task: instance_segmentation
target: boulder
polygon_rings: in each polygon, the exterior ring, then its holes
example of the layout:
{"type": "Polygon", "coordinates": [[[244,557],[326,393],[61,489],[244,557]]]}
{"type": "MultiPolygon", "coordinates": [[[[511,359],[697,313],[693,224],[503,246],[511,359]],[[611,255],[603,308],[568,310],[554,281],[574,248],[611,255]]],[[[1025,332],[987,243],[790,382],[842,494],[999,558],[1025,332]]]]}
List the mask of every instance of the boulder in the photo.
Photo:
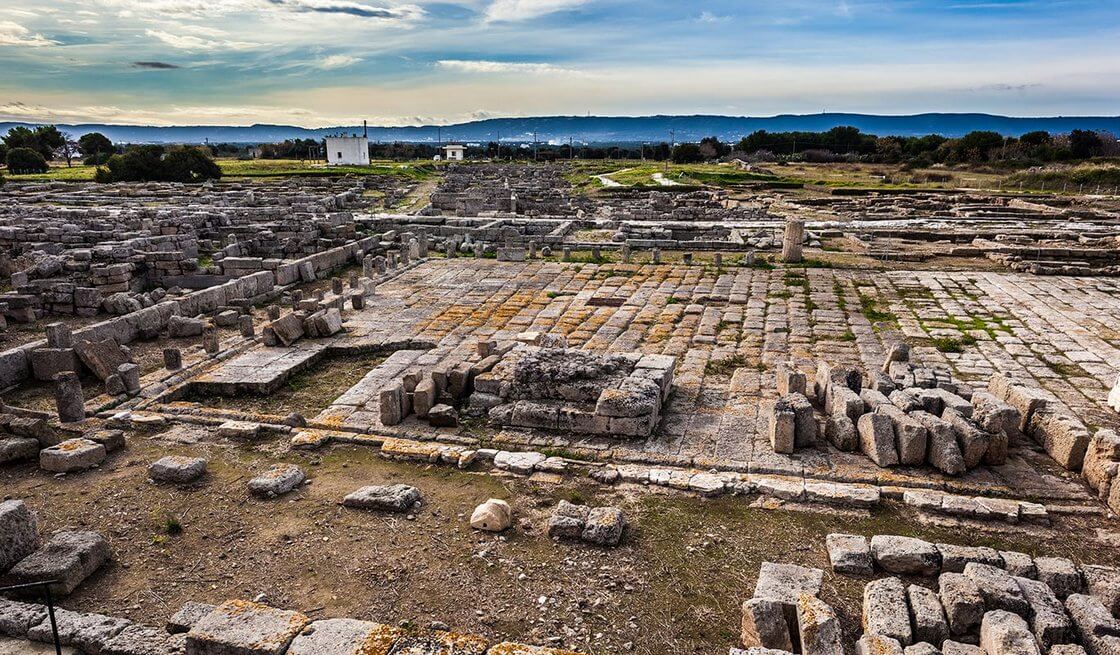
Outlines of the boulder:
{"type": "Polygon", "coordinates": [[[470,522],[471,527],[475,529],[492,532],[500,532],[509,528],[512,520],[512,511],[510,506],[506,501],[492,498],[477,506],[471,515],[470,522]]]}

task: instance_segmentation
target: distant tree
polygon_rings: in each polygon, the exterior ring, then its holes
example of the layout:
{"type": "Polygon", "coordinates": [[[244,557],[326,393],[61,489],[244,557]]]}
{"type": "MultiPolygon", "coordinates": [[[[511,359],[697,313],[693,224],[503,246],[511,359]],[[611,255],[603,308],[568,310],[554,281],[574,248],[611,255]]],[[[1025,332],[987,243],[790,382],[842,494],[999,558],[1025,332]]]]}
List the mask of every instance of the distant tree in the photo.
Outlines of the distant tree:
{"type": "Polygon", "coordinates": [[[673,150],[672,157],[672,161],[679,164],[700,162],[704,160],[703,152],[698,144],[692,143],[684,143],[676,146],[673,150]]]}
{"type": "Polygon", "coordinates": [[[222,173],[220,167],[215,163],[206,149],[197,147],[179,146],[166,149],[159,145],[131,146],[122,154],[115,154],[108,159],[105,168],[98,168],[95,179],[99,182],[149,181],[189,182],[200,182],[204,180],[221,178],[222,173]]]}
{"type": "Polygon", "coordinates": [[[9,172],[14,174],[45,173],[49,170],[49,166],[46,160],[40,153],[33,149],[22,147],[13,148],[7,153],[6,160],[9,172]]]}
{"type": "Polygon", "coordinates": [[[78,142],[68,133],[62,133],[63,137],[63,144],[58,151],[65,160],[68,168],[72,166],[72,159],[80,154],[80,148],[78,142]]]}
{"type": "Polygon", "coordinates": [[[1069,142],[1070,150],[1074,158],[1079,159],[1085,159],[1099,155],[1103,147],[1103,142],[1100,136],[1095,132],[1084,130],[1072,130],[1069,135],[1069,142]]]}
{"type": "Polygon", "coordinates": [[[6,163],[6,161],[8,150],[8,146],[0,141],[0,163],[6,163]]]}
{"type": "Polygon", "coordinates": [[[1050,144],[1052,140],[1050,134],[1045,131],[1033,131],[1020,135],[1019,140],[1020,142],[1029,146],[1040,146],[1050,144]]]}
{"type": "Polygon", "coordinates": [[[954,150],[959,160],[974,162],[988,161],[993,151],[1000,148],[1004,145],[1004,137],[998,133],[993,131],[972,131],[956,141],[954,150]]]}
{"type": "Polygon", "coordinates": [[[702,139],[699,144],[700,151],[704,159],[710,160],[725,156],[731,152],[731,146],[722,143],[716,136],[710,136],[702,139]]]}
{"type": "Polygon", "coordinates": [[[53,158],[55,153],[65,146],[66,140],[62,133],[53,125],[39,126],[33,129],[25,126],[12,127],[3,139],[9,150],[17,148],[26,148],[34,150],[40,154],[43,158],[48,160],[53,158]]]}
{"type": "Polygon", "coordinates": [[[110,139],[101,133],[97,132],[93,132],[82,135],[78,140],[78,145],[82,153],[85,157],[85,163],[89,165],[101,165],[105,163],[115,150],[114,146],[110,139]]]}

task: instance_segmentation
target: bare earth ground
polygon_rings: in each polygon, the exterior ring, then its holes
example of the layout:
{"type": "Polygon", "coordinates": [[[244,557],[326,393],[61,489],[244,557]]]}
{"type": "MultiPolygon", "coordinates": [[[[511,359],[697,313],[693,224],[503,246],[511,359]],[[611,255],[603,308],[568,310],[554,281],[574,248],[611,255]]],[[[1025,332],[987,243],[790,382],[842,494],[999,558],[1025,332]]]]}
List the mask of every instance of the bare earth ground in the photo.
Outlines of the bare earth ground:
{"type": "MultiPolygon", "coordinates": [[[[113,543],[114,561],[63,602],[66,607],[124,616],[159,626],[186,600],[217,602],[263,594],[270,604],[304,610],[319,618],[344,616],[418,625],[436,621],[491,637],[542,642],[554,634],[563,636],[565,645],[589,653],[719,653],[738,641],[739,604],[751,595],[761,561],[795,562],[828,569],[823,537],[833,531],[906,534],[937,540],[1070,557],[1079,562],[1120,563],[1120,553],[1091,541],[1069,540],[1070,531],[1092,531],[1085,519],[1062,518],[1054,527],[987,532],[988,528],[926,525],[897,507],[883,507],[872,514],[755,508],[744,498],[706,499],[644,489],[607,489],[570,480],[563,485],[389,462],[362,448],[342,447],[316,454],[271,455],[276,445],[230,446],[200,431],[180,427],[160,436],[132,435],[128,450],[112,455],[100,470],[53,479],[29,464],[0,471],[4,497],[22,498],[39,511],[44,530],[84,528],[101,530],[113,543]],[[630,514],[631,528],[626,544],[614,550],[550,541],[544,531],[549,509],[561,498],[587,503],[618,503],[630,514]],[[338,504],[343,495],[365,484],[400,482],[418,485],[426,500],[414,519],[345,509],[338,504]],[[244,487],[248,477],[277,461],[294,461],[308,467],[312,482],[286,499],[271,501],[252,500],[244,487]],[[204,455],[211,461],[208,476],[188,490],[157,486],[147,481],[146,464],[166,453],[204,455]],[[490,497],[507,498],[515,508],[515,527],[500,537],[470,530],[466,520],[474,506],[490,497]],[[201,437],[197,444],[174,443],[201,437]]],[[[850,639],[856,638],[862,580],[827,573],[824,597],[842,611],[850,639]]]]}

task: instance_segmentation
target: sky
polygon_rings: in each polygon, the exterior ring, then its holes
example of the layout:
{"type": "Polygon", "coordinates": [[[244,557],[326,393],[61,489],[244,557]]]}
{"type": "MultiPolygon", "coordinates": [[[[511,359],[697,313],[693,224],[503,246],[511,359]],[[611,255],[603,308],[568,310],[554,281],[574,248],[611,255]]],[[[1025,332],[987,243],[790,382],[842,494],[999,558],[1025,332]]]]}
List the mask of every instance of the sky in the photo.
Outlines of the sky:
{"type": "Polygon", "coordinates": [[[451,124],[490,116],[712,114],[760,116],[843,111],[867,113],[980,112],[1019,116],[1120,115],[1120,0],[470,0],[0,0],[0,120],[177,125],[244,125],[267,123],[319,127],[357,124],[367,118],[371,125],[451,124]]]}

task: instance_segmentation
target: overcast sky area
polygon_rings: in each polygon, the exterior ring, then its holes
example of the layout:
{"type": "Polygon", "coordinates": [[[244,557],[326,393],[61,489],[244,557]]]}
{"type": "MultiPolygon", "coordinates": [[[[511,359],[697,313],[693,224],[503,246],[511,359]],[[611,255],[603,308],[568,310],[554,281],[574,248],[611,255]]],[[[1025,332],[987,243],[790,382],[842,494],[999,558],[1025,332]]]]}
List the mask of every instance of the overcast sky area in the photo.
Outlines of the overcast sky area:
{"type": "Polygon", "coordinates": [[[311,127],[358,124],[364,118],[376,125],[451,123],[494,116],[699,114],[765,115],[835,111],[892,114],[931,112],[983,112],[1019,116],[1120,115],[1120,0],[724,0],[693,2],[675,0],[41,0],[0,0],[0,120],[150,124],[289,124],[311,127]]]}

